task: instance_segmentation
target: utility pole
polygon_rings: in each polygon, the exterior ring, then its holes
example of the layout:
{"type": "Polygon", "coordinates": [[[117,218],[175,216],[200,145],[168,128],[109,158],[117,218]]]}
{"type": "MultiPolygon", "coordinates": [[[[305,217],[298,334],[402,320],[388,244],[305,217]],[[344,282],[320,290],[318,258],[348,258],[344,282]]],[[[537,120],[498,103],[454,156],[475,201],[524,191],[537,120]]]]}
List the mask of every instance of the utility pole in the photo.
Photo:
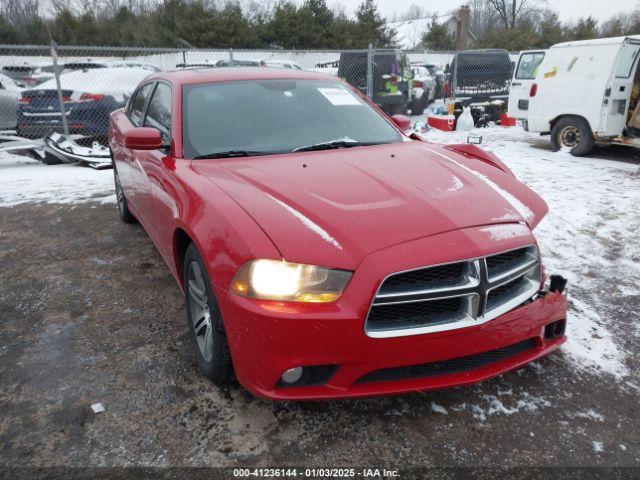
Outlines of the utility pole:
{"type": "Polygon", "coordinates": [[[374,58],[374,53],[373,44],[370,43],[368,46],[367,55],[367,76],[366,91],[366,95],[369,99],[373,99],[373,80],[374,58]]]}

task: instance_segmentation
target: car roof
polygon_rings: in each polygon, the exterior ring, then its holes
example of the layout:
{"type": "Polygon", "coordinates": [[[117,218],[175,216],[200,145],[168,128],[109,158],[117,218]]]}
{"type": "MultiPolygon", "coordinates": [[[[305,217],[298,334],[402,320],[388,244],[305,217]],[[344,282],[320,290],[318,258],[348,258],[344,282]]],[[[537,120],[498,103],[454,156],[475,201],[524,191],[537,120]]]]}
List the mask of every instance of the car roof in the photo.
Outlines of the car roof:
{"type": "Polygon", "coordinates": [[[334,76],[316,72],[288,69],[271,69],[264,67],[250,67],[234,68],[229,68],[180,69],[166,72],[161,72],[148,77],[155,79],[163,79],[176,84],[191,84],[221,82],[252,80],[274,80],[278,79],[305,80],[330,80],[334,82],[339,80],[334,76]]]}
{"type": "Polygon", "coordinates": [[[640,40],[640,35],[626,35],[628,36],[611,37],[594,39],[575,41],[565,42],[556,44],[551,46],[552,49],[558,48],[571,47],[586,46],[609,45],[620,45],[629,39],[632,40],[640,40]]]}
{"type": "MultiPolygon", "coordinates": [[[[114,68],[106,68],[82,70],[73,71],[60,76],[61,89],[72,90],[93,93],[99,93],[111,95],[127,94],[135,90],[136,86],[148,76],[153,75],[153,73],[141,68],[118,67],[114,68]]],[[[51,79],[28,90],[54,90],[57,84],[55,79],[51,79]]]]}

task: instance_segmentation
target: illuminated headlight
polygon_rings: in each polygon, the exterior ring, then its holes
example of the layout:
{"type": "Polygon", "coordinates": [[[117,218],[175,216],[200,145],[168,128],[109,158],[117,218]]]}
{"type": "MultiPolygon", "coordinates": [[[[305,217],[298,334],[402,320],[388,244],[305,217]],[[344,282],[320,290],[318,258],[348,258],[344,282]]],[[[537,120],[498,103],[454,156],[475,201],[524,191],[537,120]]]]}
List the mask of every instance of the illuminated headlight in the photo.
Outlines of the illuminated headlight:
{"type": "Polygon", "coordinates": [[[351,272],[310,265],[291,263],[280,260],[259,259],[248,262],[241,267],[235,275],[230,288],[232,293],[248,297],[271,300],[307,302],[318,303],[335,301],[341,296],[351,276],[351,272]]]}

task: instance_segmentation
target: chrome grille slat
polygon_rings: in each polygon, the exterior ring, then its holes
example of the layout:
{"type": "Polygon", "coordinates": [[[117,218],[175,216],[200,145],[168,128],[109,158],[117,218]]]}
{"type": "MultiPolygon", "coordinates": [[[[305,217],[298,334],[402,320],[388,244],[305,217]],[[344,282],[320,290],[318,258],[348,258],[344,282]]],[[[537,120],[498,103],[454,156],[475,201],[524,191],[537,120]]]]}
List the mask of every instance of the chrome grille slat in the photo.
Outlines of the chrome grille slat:
{"type": "Polygon", "coordinates": [[[445,264],[427,268],[423,267],[390,275],[384,279],[376,295],[375,299],[393,299],[405,297],[420,296],[426,297],[441,294],[447,292],[454,292],[472,289],[478,286],[480,282],[480,261],[476,260],[457,262],[445,264]],[[398,275],[402,275],[421,270],[427,270],[444,266],[454,265],[459,264],[464,265],[464,276],[458,284],[441,287],[434,287],[415,290],[397,291],[393,293],[385,293],[383,288],[386,281],[398,275]]]}
{"type": "Polygon", "coordinates": [[[383,279],[370,306],[365,323],[365,331],[368,336],[376,338],[396,337],[456,329],[483,323],[497,317],[518,306],[535,295],[540,286],[540,262],[537,246],[530,245],[483,257],[418,268],[389,275],[383,279]],[[464,271],[465,275],[452,285],[450,273],[464,271]],[[410,289],[417,284],[425,285],[429,279],[429,288],[410,289]],[[462,306],[457,309],[446,310],[445,305],[453,306],[457,302],[462,306]],[[447,285],[440,287],[432,279],[441,279],[447,285]],[[384,286],[389,280],[394,287],[393,292],[384,286]],[[407,290],[397,289],[398,285],[407,286],[407,290]],[[439,269],[436,273],[428,271],[439,269]]]}
{"type": "Polygon", "coordinates": [[[419,268],[397,273],[390,276],[383,282],[376,298],[389,298],[397,296],[407,296],[440,292],[467,288],[475,286],[479,283],[479,265],[478,260],[449,263],[427,268],[419,268]]]}
{"type": "Polygon", "coordinates": [[[510,250],[486,257],[485,262],[487,266],[487,273],[489,282],[494,283],[538,264],[539,259],[536,247],[529,246],[510,250]]]}
{"type": "Polygon", "coordinates": [[[485,308],[483,317],[485,321],[493,319],[505,313],[521,304],[525,301],[533,296],[538,290],[540,286],[540,269],[538,264],[531,268],[520,275],[507,281],[504,281],[488,289],[485,302],[485,308]],[[511,295],[505,300],[499,303],[492,308],[489,308],[489,302],[492,293],[514,281],[518,281],[522,284],[515,294],[511,295]]]}

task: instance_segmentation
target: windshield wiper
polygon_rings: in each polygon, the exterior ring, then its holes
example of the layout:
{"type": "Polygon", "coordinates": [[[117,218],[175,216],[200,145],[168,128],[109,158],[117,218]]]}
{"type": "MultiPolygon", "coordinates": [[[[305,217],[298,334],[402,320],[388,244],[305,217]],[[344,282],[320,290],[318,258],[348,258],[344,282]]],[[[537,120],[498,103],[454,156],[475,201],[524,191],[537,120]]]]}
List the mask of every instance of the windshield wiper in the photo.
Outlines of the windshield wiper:
{"type": "Polygon", "coordinates": [[[361,142],[346,138],[344,139],[339,139],[306,146],[300,147],[293,150],[293,152],[314,151],[334,149],[343,148],[347,148],[357,146],[361,146],[374,145],[378,142],[361,142]]]}
{"type": "Polygon", "coordinates": [[[201,159],[226,158],[240,157],[244,157],[256,155],[263,155],[267,153],[260,151],[238,150],[228,150],[230,151],[214,152],[209,154],[201,155],[194,157],[194,160],[201,159]]]}

